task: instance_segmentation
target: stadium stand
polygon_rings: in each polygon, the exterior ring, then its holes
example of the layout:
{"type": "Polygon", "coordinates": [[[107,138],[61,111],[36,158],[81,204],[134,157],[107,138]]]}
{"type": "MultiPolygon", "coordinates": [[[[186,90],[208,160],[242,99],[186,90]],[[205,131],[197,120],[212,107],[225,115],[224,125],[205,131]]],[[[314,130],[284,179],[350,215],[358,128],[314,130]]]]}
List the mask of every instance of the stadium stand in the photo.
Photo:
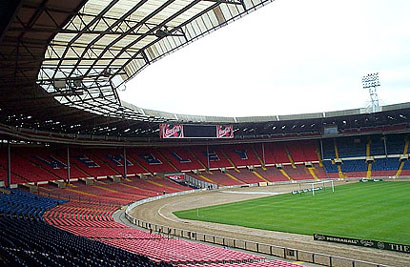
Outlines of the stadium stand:
{"type": "Polygon", "coordinates": [[[288,156],[286,146],[285,144],[281,142],[282,143],[268,143],[264,144],[264,148],[262,152],[262,146],[256,146],[256,150],[259,156],[260,156],[264,155],[265,163],[265,165],[272,164],[289,163],[291,162],[288,156]]]}
{"type": "MultiPolygon", "coordinates": [[[[208,146],[209,162],[212,172],[208,172],[207,147],[203,146],[190,148],[159,148],[155,149],[141,148],[127,149],[127,173],[128,177],[143,174],[148,177],[147,182],[141,181],[138,186],[150,190],[157,185],[156,192],[172,192],[186,189],[177,184],[167,180],[168,185],[163,184],[166,180],[155,180],[155,173],[169,173],[182,171],[202,170],[201,175],[192,175],[197,179],[221,185],[236,185],[244,183],[254,183],[268,181],[280,181],[329,178],[340,178],[338,167],[329,161],[337,158],[336,151],[342,162],[339,171],[348,177],[385,176],[394,176],[399,167],[392,163],[383,163],[382,157],[386,155],[384,139],[379,135],[335,138],[322,140],[323,160],[323,167],[320,166],[319,143],[314,140],[259,144],[208,146]],[[375,162],[370,166],[364,161],[371,156],[375,162]],[[283,164],[282,170],[277,170],[272,165],[283,164]],[[257,167],[255,171],[246,170],[248,166],[257,167]],[[314,168],[303,167],[308,161],[314,168]],[[227,173],[220,173],[219,169],[227,169],[227,173]]],[[[12,152],[12,184],[67,179],[66,150],[52,150],[41,148],[29,148],[13,147],[12,152]]],[[[70,170],[71,178],[82,178],[91,177],[101,179],[110,176],[122,177],[124,173],[123,149],[87,149],[73,148],[70,155],[70,170]]],[[[385,137],[388,158],[395,157],[408,153],[408,143],[405,135],[393,135],[385,137]]],[[[6,148],[1,148],[0,153],[0,179],[6,183],[7,171],[7,159],[6,148]]],[[[403,176],[407,173],[407,169],[403,168],[399,175],[403,176]]]]}
{"type": "Polygon", "coordinates": [[[172,266],[168,264],[153,262],[146,257],[127,252],[100,242],[71,234],[53,227],[43,222],[34,220],[19,220],[2,217],[0,220],[0,253],[2,261],[6,266],[126,266],[172,266]]]}
{"type": "MultiPolygon", "coordinates": [[[[242,252],[234,251],[228,249],[201,244],[190,241],[170,239],[165,235],[154,233],[148,233],[140,230],[134,229],[114,221],[112,214],[117,209],[115,205],[97,205],[96,203],[76,202],[71,201],[60,205],[46,212],[44,216],[46,222],[60,229],[76,235],[84,236],[121,249],[131,252],[144,255],[154,260],[159,261],[178,264],[215,263],[238,262],[245,262],[254,266],[258,266],[258,261],[266,259],[263,257],[242,252]]],[[[88,186],[82,186],[77,189],[82,190],[88,186]]],[[[103,185],[108,188],[110,184],[103,185]]]]}
{"type": "Polygon", "coordinates": [[[267,179],[272,182],[278,182],[289,181],[289,179],[285,176],[283,174],[280,170],[275,167],[266,167],[264,171],[262,168],[258,168],[256,169],[261,175],[267,179]]]}
{"type": "Polygon", "coordinates": [[[245,144],[243,145],[225,145],[221,146],[223,150],[227,156],[233,163],[235,167],[239,167],[250,166],[260,165],[260,163],[256,155],[255,154],[255,150],[253,145],[245,144]]]}
{"type": "Polygon", "coordinates": [[[406,138],[408,138],[404,135],[390,135],[386,137],[386,142],[387,154],[392,155],[397,154],[401,154],[405,153],[404,150],[406,142],[406,138]]]}
{"type": "MultiPolygon", "coordinates": [[[[77,149],[72,149],[71,154],[70,161],[78,167],[82,172],[87,174],[87,177],[105,177],[114,175],[118,175],[118,171],[115,170],[110,167],[109,166],[106,160],[102,160],[95,156],[91,155],[88,150],[84,149],[80,149],[76,148],[77,149]]],[[[62,153],[64,152],[59,152],[62,153]]]]}
{"type": "Polygon", "coordinates": [[[159,263],[152,264],[147,258],[126,252],[103,244],[110,244],[138,254],[143,254],[157,261],[181,263],[247,261],[265,259],[262,257],[182,240],[170,240],[161,235],[130,228],[113,220],[112,213],[118,208],[114,205],[99,205],[91,203],[67,202],[46,197],[34,195],[13,189],[11,194],[0,194],[1,208],[0,230],[2,234],[0,238],[0,254],[3,261],[8,264],[15,263],[24,266],[30,266],[34,263],[42,265],[75,264],[82,266],[86,265],[83,261],[90,265],[101,265],[105,266],[116,263],[110,256],[120,261],[118,265],[141,266],[169,266],[164,263],[159,263]],[[134,264],[140,261],[149,263],[145,265],[131,265],[126,260],[132,260],[134,264]],[[42,216],[47,209],[44,220],[60,229],[49,226],[42,221],[42,216]],[[43,234],[40,238],[35,236],[40,230],[43,234]],[[122,254],[126,259],[111,254],[122,254]],[[80,236],[102,241],[103,242],[93,241],[80,236]],[[22,219],[10,219],[16,217],[22,219]]]}
{"type": "Polygon", "coordinates": [[[341,158],[356,157],[365,156],[366,154],[366,149],[367,139],[366,137],[362,137],[358,136],[360,137],[353,137],[355,138],[350,137],[344,138],[346,137],[336,139],[337,146],[340,159],[341,158]]]}
{"type": "Polygon", "coordinates": [[[255,168],[253,171],[245,168],[243,169],[239,169],[238,171],[240,172],[230,171],[229,170],[230,173],[244,183],[253,183],[264,182],[263,178],[264,179],[267,179],[264,174],[261,170],[263,169],[259,168],[255,168]],[[259,174],[259,178],[258,176],[259,174]]]}
{"type": "Polygon", "coordinates": [[[307,162],[318,161],[318,157],[316,151],[318,147],[317,141],[309,140],[305,141],[302,141],[288,142],[287,145],[288,150],[294,162],[307,162]]]}
{"type": "Polygon", "coordinates": [[[174,147],[176,148],[168,149],[166,148],[162,150],[162,154],[169,160],[170,164],[174,165],[177,169],[181,171],[185,171],[203,169],[203,166],[196,160],[194,158],[190,152],[185,148],[180,148],[174,147]]]}
{"type": "Polygon", "coordinates": [[[292,263],[279,260],[275,260],[271,261],[256,262],[246,263],[215,263],[199,265],[190,264],[184,265],[179,265],[179,267],[196,267],[200,266],[207,267],[301,267],[299,266],[301,265],[292,263]]]}
{"type": "Polygon", "coordinates": [[[208,147],[204,146],[197,146],[199,147],[190,148],[190,150],[193,156],[203,167],[211,169],[223,168],[228,167],[233,167],[227,159],[225,154],[222,150],[217,147],[211,146],[208,147]],[[209,162],[209,167],[208,165],[209,162]]]}
{"type": "Polygon", "coordinates": [[[394,176],[398,169],[400,163],[399,158],[377,158],[372,164],[372,177],[387,177],[394,176]]]}
{"type": "Polygon", "coordinates": [[[372,136],[369,138],[370,142],[370,156],[386,155],[386,154],[383,137],[381,136],[372,136]]]}
{"type": "Polygon", "coordinates": [[[408,160],[398,163],[398,158],[408,158],[408,136],[410,121],[410,102],[380,107],[380,112],[364,113],[361,109],[304,114],[251,117],[227,117],[175,114],[136,107],[120,99],[118,92],[132,78],[145,68],[164,56],[267,4],[274,0],[232,1],[157,1],[134,1],[130,0],[98,1],[83,0],[61,1],[1,1],[2,22],[0,29],[0,101],[0,185],[11,187],[24,183],[23,188],[38,189],[40,194],[34,195],[22,191],[0,188],[0,265],[13,266],[170,266],[160,260],[180,264],[206,266],[295,266],[281,261],[264,261],[264,258],[226,249],[212,247],[181,240],[169,240],[158,235],[132,230],[112,220],[112,213],[121,206],[143,198],[182,191],[190,188],[160,177],[164,172],[202,171],[192,176],[219,185],[237,185],[266,181],[279,182],[300,181],[321,178],[354,177],[410,176],[410,164],[408,160]],[[214,141],[198,133],[198,139],[159,139],[160,126],[187,123],[196,126],[217,125],[236,135],[214,141]],[[325,136],[324,128],[330,124],[341,137],[319,140],[325,136]],[[7,150],[11,146],[11,170],[8,170],[7,150]],[[371,165],[365,162],[365,157],[376,157],[371,165]],[[344,159],[339,167],[331,163],[340,158],[344,159]],[[134,252],[145,253],[156,261],[138,255],[134,252]],[[59,181],[69,179],[73,183],[66,184],[59,181]],[[126,161],[123,146],[128,147],[126,161]]]}
{"type": "Polygon", "coordinates": [[[45,211],[65,202],[62,200],[58,200],[42,196],[30,194],[16,189],[12,189],[10,194],[0,193],[0,215],[7,216],[23,217],[25,218],[32,217],[39,218],[43,215],[45,211]]]}
{"type": "Polygon", "coordinates": [[[404,160],[403,169],[401,173],[402,176],[409,176],[410,174],[410,160],[406,160],[405,162],[404,160]]]}

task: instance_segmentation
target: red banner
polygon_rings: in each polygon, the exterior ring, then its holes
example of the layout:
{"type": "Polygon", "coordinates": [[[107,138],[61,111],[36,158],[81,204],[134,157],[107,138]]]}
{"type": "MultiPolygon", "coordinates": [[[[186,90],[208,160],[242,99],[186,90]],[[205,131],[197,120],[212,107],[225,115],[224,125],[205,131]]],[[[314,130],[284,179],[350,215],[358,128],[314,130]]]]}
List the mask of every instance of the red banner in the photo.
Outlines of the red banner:
{"type": "Polygon", "coordinates": [[[232,138],[234,137],[233,132],[233,126],[225,126],[217,125],[217,130],[216,137],[219,138],[232,138]]]}
{"type": "Polygon", "coordinates": [[[184,137],[183,130],[183,125],[177,124],[174,125],[170,124],[160,124],[160,137],[163,138],[182,138],[184,137]]]}

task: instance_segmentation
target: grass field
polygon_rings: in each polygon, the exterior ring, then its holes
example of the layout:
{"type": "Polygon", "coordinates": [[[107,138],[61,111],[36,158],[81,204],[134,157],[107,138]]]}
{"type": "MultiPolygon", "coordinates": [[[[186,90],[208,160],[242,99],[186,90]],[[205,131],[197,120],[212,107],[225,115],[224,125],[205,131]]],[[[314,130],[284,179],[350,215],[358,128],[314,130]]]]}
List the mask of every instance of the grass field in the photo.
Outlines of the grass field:
{"type": "Polygon", "coordinates": [[[329,189],[319,192],[314,196],[310,193],[296,195],[286,194],[202,208],[173,212],[178,218],[197,220],[276,231],[310,235],[316,233],[339,236],[392,242],[410,245],[410,182],[369,182],[367,183],[353,183],[335,187],[335,194],[329,189]]]}

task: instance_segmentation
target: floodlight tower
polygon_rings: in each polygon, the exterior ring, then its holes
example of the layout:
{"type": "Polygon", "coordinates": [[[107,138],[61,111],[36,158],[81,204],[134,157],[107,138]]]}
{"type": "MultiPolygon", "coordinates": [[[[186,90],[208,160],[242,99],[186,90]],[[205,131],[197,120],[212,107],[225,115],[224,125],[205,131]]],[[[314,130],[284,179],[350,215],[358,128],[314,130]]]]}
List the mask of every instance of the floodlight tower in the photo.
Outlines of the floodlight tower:
{"type": "Polygon", "coordinates": [[[366,75],[362,77],[362,81],[363,89],[369,89],[369,93],[371,101],[371,102],[367,108],[369,109],[370,113],[374,113],[380,111],[379,101],[377,93],[377,87],[380,86],[379,75],[379,73],[372,73],[366,75]]]}

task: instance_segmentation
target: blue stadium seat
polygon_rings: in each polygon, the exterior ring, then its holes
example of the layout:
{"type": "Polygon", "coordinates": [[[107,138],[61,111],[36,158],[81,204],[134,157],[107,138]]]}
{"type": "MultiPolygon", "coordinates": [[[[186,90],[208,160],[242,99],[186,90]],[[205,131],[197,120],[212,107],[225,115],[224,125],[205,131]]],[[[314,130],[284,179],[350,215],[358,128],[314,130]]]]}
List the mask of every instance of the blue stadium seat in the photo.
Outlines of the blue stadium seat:
{"type": "Polygon", "coordinates": [[[330,160],[325,160],[324,159],[323,164],[325,168],[328,173],[336,173],[338,172],[337,165],[333,164],[332,163],[330,160]]]}
{"type": "Polygon", "coordinates": [[[360,172],[367,171],[367,167],[368,167],[367,163],[363,160],[344,160],[342,165],[341,166],[343,172],[360,172]]]}
{"type": "Polygon", "coordinates": [[[393,170],[397,170],[399,167],[400,161],[399,163],[399,158],[384,158],[380,159],[376,159],[373,163],[372,166],[372,171],[378,171],[393,170]]]}
{"type": "Polygon", "coordinates": [[[403,135],[390,135],[386,137],[386,139],[387,153],[391,155],[392,154],[403,154],[404,150],[405,142],[405,136],[403,135]]]}
{"type": "Polygon", "coordinates": [[[386,154],[385,150],[384,141],[381,136],[373,136],[372,138],[371,136],[370,154],[371,156],[384,155],[386,154]]]}

